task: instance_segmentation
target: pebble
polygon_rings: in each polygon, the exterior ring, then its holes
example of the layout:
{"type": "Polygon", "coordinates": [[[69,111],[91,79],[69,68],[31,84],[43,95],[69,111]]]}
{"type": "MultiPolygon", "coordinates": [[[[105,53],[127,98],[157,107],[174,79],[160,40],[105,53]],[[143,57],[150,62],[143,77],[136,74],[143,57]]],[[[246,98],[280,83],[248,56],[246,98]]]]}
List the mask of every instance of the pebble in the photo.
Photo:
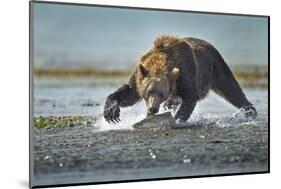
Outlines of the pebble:
{"type": "Polygon", "coordinates": [[[185,159],[184,158],[183,163],[191,163],[191,159],[185,159]]]}

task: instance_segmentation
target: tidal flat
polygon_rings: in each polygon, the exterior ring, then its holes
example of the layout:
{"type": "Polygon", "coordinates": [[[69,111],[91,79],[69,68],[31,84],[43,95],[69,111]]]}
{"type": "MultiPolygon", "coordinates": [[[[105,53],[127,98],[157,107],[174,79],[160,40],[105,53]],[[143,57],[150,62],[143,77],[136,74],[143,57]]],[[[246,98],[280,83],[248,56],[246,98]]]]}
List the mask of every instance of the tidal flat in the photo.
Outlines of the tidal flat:
{"type": "MultiPolygon", "coordinates": [[[[121,109],[121,122],[116,124],[108,124],[102,117],[103,106],[106,96],[117,88],[124,80],[120,78],[111,83],[106,80],[93,79],[81,82],[78,78],[73,81],[59,79],[41,78],[35,80],[33,94],[33,121],[31,126],[32,140],[34,185],[47,185],[73,183],[98,182],[175,177],[242,173],[265,172],[269,171],[268,162],[268,132],[269,128],[268,119],[268,90],[264,88],[243,88],[247,96],[257,109],[259,116],[256,120],[245,120],[237,109],[220,97],[211,92],[206,99],[198,103],[191,117],[184,127],[175,129],[159,127],[139,129],[132,128],[133,124],[145,118],[145,104],[141,102],[132,107],[121,109]]],[[[159,112],[165,112],[162,107],[159,112]]]]}

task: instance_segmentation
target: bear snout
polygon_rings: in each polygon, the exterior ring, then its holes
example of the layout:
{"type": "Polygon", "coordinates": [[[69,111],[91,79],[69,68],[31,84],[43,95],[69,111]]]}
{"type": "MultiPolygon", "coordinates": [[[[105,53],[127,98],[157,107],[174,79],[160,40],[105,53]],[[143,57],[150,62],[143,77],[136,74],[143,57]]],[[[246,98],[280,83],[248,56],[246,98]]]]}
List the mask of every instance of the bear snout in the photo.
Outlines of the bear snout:
{"type": "Polygon", "coordinates": [[[158,109],[154,107],[152,107],[148,109],[147,116],[150,116],[156,114],[158,111],[158,109]]]}

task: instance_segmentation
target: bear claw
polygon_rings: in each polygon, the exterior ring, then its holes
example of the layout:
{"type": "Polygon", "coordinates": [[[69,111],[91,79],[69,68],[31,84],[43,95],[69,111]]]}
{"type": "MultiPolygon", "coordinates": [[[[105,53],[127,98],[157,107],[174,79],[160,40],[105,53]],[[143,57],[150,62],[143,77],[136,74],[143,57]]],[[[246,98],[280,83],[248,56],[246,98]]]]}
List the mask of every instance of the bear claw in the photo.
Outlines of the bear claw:
{"type": "Polygon", "coordinates": [[[112,122],[113,123],[117,123],[121,121],[119,117],[120,115],[120,108],[117,102],[109,100],[107,100],[104,110],[104,113],[103,114],[106,121],[110,123],[112,122]]]}

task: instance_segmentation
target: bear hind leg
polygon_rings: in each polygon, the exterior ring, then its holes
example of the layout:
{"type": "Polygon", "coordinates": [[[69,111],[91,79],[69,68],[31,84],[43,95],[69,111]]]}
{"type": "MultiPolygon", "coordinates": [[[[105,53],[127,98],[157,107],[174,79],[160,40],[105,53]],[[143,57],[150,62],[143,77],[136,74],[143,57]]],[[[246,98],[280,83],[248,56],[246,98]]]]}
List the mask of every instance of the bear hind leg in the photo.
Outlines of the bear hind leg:
{"type": "Polygon", "coordinates": [[[212,90],[216,93],[221,96],[233,105],[238,108],[244,110],[246,117],[251,118],[256,118],[258,114],[254,106],[249,102],[238,83],[233,75],[231,71],[225,63],[223,63],[221,70],[217,70],[218,72],[219,73],[215,74],[214,82],[212,88],[212,90]]]}

